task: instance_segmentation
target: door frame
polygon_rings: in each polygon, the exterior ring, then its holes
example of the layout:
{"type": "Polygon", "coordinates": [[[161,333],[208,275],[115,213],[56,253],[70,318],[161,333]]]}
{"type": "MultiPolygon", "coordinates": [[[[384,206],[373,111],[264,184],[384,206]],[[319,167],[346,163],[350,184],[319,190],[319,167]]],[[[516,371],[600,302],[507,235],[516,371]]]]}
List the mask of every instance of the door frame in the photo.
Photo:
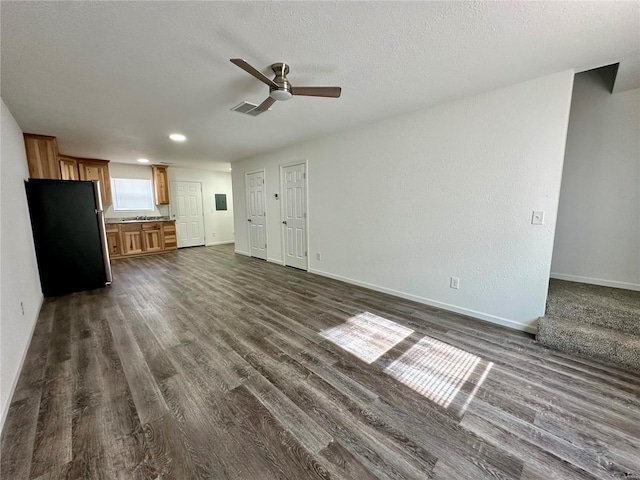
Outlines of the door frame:
{"type": "MultiPolygon", "coordinates": [[[[204,244],[200,246],[207,246],[206,231],[206,220],[204,206],[204,193],[203,182],[199,181],[183,180],[170,180],[169,183],[169,189],[170,199],[172,192],[174,183],[196,183],[200,185],[201,201],[201,207],[203,227],[203,236],[204,244]]],[[[171,220],[176,220],[173,203],[169,203],[169,212],[171,220]]],[[[177,226],[176,228],[176,248],[193,248],[191,247],[180,247],[177,245],[178,241],[177,226]]],[[[153,205],[157,208],[159,206],[153,205]]]]}
{"type": "Polygon", "coordinates": [[[305,271],[309,272],[310,260],[310,246],[309,223],[309,197],[308,178],[309,172],[308,163],[308,159],[284,163],[279,165],[280,189],[281,237],[281,243],[282,265],[286,266],[286,241],[285,228],[282,222],[285,218],[284,201],[284,197],[282,195],[284,184],[284,168],[297,165],[304,164],[305,168],[305,175],[304,179],[305,191],[305,203],[306,209],[305,228],[306,244],[305,246],[307,254],[306,259],[306,266],[305,271]]]}
{"type": "MultiPolygon", "coordinates": [[[[266,256],[265,261],[269,261],[269,256],[268,254],[269,250],[268,229],[267,195],[266,188],[266,172],[264,168],[245,172],[244,176],[245,182],[245,220],[249,218],[250,214],[249,209],[249,200],[248,177],[250,175],[258,173],[262,173],[263,177],[263,197],[265,224],[265,240],[266,244],[265,251],[266,256]]],[[[256,258],[260,257],[253,257],[251,253],[251,241],[250,239],[251,235],[249,222],[245,222],[247,223],[246,227],[248,244],[248,249],[249,257],[256,258]]]]}

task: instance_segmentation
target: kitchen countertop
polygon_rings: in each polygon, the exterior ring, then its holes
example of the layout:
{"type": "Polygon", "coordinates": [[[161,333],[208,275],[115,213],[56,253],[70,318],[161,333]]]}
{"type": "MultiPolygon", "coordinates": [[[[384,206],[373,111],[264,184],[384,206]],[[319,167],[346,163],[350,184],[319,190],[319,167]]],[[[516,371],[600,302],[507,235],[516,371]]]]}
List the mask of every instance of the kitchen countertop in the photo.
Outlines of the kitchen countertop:
{"type": "Polygon", "coordinates": [[[157,217],[147,217],[142,219],[138,219],[134,217],[128,218],[106,218],[105,221],[106,224],[132,223],[162,222],[172,221],[174,220],[167,216],[161,216],[157,217]]]}

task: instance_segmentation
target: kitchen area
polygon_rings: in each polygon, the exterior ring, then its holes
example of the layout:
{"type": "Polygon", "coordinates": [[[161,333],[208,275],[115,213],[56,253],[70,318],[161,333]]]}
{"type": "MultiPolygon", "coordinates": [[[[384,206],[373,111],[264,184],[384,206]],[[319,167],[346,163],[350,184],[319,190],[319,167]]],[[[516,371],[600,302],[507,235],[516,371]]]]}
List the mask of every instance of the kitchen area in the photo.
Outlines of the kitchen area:
{"type": "Polygon", "coordinates": [[[160,164],[146,165],[113,164],[120,178],[112,178],[109,160],[81,158],[60,154],[56,137],[24,133],[24,137],[29,174],[29,178],[25,183],[42,289],[45,296],[53,296],[105,286],[111,282],[111,260],[174,251],[178,248],[176,222],[170,215],[170,195],[168,166],[160,164]]]}
{"type": "Polygon", "coordinates": [[[170,195],[168,175],[168,166],[162,165],[153,165],[147,166],[141,165],[113,164],[113,176],[117,177],[114,185],[117,190],[121,178],[128,178],[129,182],[151,180],[153,201],[151,205],[141,206],[139,210],[117,210],[115,205],[118,201],[118,191],[112,192],[112,199],[105,209],[106,235],[110,258],[115,258],[149,254],[173,250],[177,250],[176,221],[170,216],[170,195]]]}

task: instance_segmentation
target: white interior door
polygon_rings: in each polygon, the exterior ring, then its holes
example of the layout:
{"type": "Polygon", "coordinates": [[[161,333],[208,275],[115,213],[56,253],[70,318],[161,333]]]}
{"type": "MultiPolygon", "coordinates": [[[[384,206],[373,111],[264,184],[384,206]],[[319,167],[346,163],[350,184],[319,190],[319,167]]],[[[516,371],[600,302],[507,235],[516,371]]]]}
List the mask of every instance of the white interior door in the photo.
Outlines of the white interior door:
{"type": "Polygon", "coordinates": [[[282,167],[283,217],[284,245],[284,257],[285,265],[307,270],[307,235],[306,218],[307,214],[306,203],[306,168],[305,163],[282,167]]]}
{"type": "Polygon", "coordinates": [[[173,217],[176,221],[177,244],[179,248],[205,245],[204,226],[201,184],[196,182],[187,182],[175,181],[171,183],[172,194],[171,192],[173,217]]]}
{"type": "Polygon", "coordinates": [[[249,233],[250,253],[251,256],[267,260],[266,223],[265,191],[264,171],[246,174],[247,208],[247,216],[249,233]]]}

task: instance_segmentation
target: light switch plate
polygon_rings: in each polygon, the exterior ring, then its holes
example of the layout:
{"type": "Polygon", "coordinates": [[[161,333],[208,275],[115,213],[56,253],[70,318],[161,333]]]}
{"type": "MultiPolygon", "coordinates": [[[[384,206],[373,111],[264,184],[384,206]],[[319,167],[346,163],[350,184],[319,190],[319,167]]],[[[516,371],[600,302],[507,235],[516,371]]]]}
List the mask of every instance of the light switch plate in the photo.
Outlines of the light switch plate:
{"type": "Polygon", "coordinates": [[[543,225],[544,223],[545,212],[543,211],[533,211],[532,217],[531,224],[536,225],[543,225]]]}
{"type": "Polygon", "coordinates": [[[455,289],[459,289],[460,279],[457,277],[451,277],[450,280],[450,288],[455,289]]]}

